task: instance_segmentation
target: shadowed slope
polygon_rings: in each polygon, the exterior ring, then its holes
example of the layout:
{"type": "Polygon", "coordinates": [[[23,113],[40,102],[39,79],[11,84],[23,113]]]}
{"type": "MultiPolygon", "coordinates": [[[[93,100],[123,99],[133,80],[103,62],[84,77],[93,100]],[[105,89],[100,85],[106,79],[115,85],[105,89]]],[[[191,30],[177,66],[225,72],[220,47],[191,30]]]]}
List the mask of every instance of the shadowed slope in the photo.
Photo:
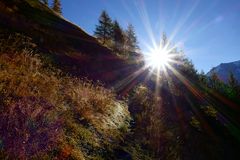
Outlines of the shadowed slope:
{"type": "Polygon", "coordinates": [[[46,54],[50,59],[55,64],[63,70],[74,75],[81,76],[86,76],[95,80],[100,80],[109,84],[113,83],[118,79],[122,78],[134,71],[134,67],[112,53],[112,51],[98,43],[96,39],[86,33],[80,28],[55,13],[46,6],[37,1],[29,0],[22,1],[18,0],[11,0],[9,1],[0,1],[0,21],[1,29],[6,29],[10,30],[10,33],[15,32],[19,32],[32,38],[37,45],[38,50],[46,54]]]}

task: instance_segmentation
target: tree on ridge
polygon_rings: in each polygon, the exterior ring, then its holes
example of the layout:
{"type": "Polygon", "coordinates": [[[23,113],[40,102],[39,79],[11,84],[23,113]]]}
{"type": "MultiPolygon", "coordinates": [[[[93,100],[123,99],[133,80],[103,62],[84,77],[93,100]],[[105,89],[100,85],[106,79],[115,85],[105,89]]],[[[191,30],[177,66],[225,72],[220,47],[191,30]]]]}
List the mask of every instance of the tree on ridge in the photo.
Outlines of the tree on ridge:
{"type": "Polygon", "coordinates": [[[99,24],[97,25],[96,26],[95,32],[94,33],[96,37],[100,40],[101,40],[103,45],[109,40],[111,39],[112,31],[112,21],[111,19],[105,10],[103,10],[99,18],[99,24]]]}
{"type": "Polygon", "coordinates": [[[56,12],[61,15],[62,13],[61,3],[60,0],[54,0],[53,2],[52,9],[56,12]]]}

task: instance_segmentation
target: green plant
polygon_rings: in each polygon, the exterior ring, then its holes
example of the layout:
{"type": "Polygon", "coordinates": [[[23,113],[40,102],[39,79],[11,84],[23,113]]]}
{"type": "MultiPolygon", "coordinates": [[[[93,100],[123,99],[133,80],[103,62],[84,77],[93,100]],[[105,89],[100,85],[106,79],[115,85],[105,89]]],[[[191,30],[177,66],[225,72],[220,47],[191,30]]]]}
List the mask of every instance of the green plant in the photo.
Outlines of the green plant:
{"type": "Polygon", "coordinates": [[[209,106],[205,106],[201,107],[205,113],[206,114],[211,117],[216,118],[217,118],[218,111],[217,113],[217,110],[213,107],[215,106],[210,105],[209,106]]]}
{"type": "Polygon", "coordinates": [[[200,120],[196,120],[198,119],[194,116],[192,116],[190,122],[191,125],[195,128],[199,130],[201,129],[201,125],[199,121],[200,120]]]}

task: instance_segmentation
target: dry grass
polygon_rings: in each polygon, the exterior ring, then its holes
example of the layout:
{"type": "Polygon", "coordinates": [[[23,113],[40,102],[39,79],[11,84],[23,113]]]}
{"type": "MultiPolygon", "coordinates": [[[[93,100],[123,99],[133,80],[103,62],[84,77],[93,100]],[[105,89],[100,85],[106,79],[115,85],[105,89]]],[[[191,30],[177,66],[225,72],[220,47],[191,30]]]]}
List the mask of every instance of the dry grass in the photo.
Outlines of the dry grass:
{"type": "Polygon", "coordinates": [[[123,134],[122,129],[123,126],[128,126],[129,114],[126,104],[117,100],[113,91],[105,89],[101,84],[94,84],[90,81],[86,79],[80,79],[64,75],[61,71],[47,66],[38,55],[33,54],[24,47],[17,51],[15,49],[8,51],[9,46],[13,47],[17,47],[18,43],[0,41],[1,46],[0,61],[0,129],[0,138],[2,145],[0,157],[4,155],[5,158],[12,155],[21,159],[30,158],[44,159],[63,158],[84,159],[90,157],[97,157],[103,153],[101,151],[105,145],[109,145],[114,140],[121,138],[123,134]]]}

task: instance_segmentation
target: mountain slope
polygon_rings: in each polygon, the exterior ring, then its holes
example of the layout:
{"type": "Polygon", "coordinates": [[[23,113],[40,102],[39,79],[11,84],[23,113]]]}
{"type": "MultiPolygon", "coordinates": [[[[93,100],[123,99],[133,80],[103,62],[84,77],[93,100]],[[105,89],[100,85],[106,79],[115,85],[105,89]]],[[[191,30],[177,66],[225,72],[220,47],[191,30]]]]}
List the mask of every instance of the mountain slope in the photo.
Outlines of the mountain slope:
{"type": "Polygon", "coordinates": [[[11,33],[18,32],[31,37],[34,43],[37,44],[37,49],[49,57],[57,65],[62,69],[62,70],[77,76],[86,76],[94,80],[100,80],[109,84],[115,83],[115,81],[128,75],[135,69],[133,67],[115,55],[107,48],[99,44],[95,38],[85,33],[82,29],[66,20],[62,17],[58,15],[46,6],[37,1],[29,0],[21,1],[23,0],[11,0],[7,1],[0,1],[0,30],[7,30],[11,33]]]}
{"type": "Polygon", "coordinates": [[[216,73],[221,80],[227,83],[229,76],[230,73],[232,72],[235,78],[240,82],[240,60],[238,61],[227,63],[222,63],[219,65],[211,69],[207,74],[207,76],[211,76],[214,73],[216,73]]]}

